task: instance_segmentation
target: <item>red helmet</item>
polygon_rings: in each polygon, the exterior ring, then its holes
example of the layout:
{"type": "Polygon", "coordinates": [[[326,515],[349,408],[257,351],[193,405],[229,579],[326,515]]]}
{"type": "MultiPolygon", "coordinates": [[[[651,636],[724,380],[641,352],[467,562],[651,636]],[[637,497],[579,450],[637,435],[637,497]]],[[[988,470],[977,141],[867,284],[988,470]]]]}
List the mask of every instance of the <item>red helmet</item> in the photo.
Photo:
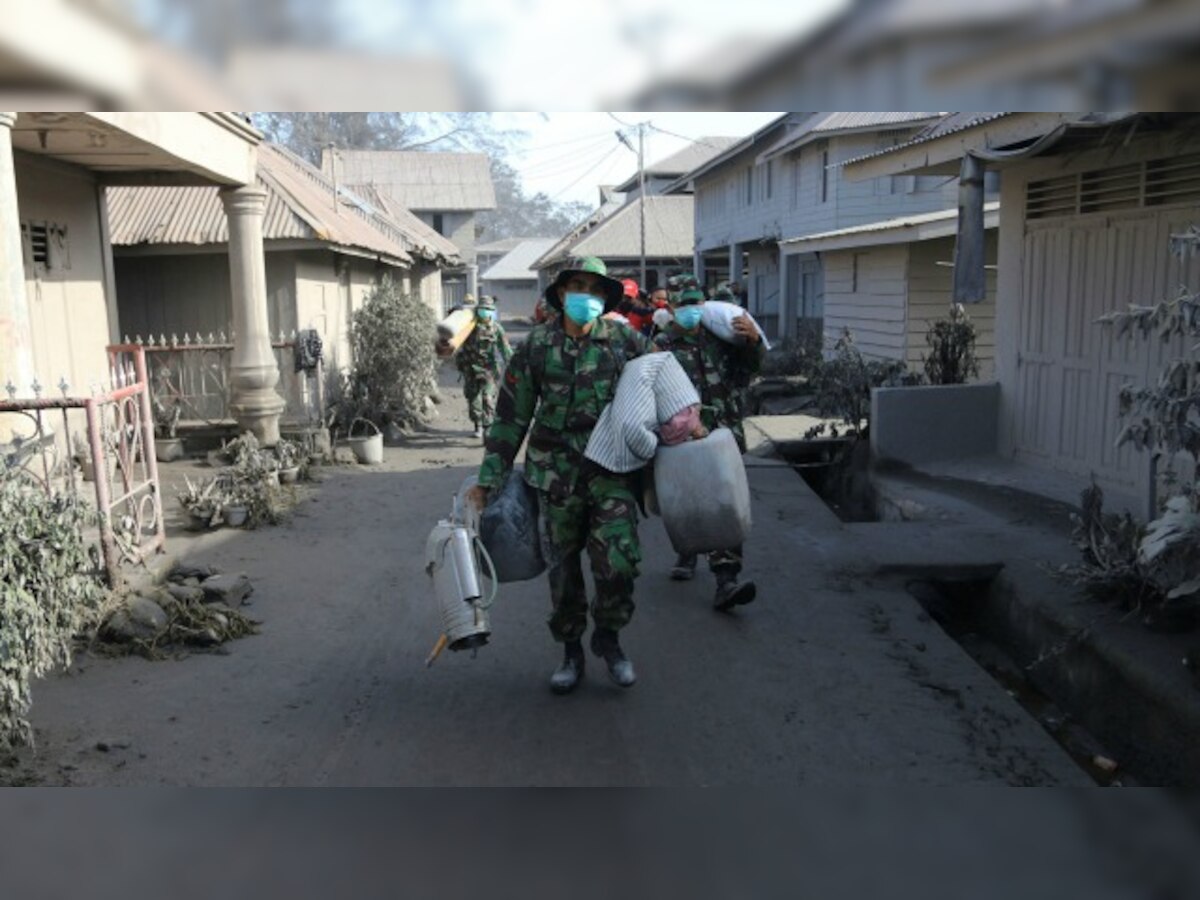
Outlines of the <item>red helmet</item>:
{"type": "Polygon", "coordinates": [[[638,284],[634,279],[622,279],[621,283],[623,287],[623,293],[625,297],[637,299],[640,291],[638,284]]]}

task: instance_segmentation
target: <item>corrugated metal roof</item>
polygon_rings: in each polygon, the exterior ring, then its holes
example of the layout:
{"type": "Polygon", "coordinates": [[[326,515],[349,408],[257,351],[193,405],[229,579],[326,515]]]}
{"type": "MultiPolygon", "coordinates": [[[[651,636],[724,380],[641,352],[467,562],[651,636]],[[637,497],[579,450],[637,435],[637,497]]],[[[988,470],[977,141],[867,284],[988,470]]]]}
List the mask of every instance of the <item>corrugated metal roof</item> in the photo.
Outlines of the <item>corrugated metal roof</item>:
{"type": "Polygon", "coordinates": [[[475,247],[476,254],[507,253],[531,238],[516,237],[493,241],[485,244],[477,244],[475,247]]]}
{"type": "Polygon", "coordinates": [[[942,137],[969,129],[1014,114],[1010,112],[993,112],[989,113],[969,112],[953,112],[945,115],[924,129],[908,141],[895,147],[887,148],[847,160],[841,165],[846,166],[901,150],[942,137]]]}
{"type": "Polygon", "coordinates": [[[383,214],[401,228],[415,245],[418,253],[430,259],[440,258],[453,265],[461,264],[460,251],[456,245],[408,210],[392,201],[370,185],[352,185],[342,188],[343,192],[383,214]]]}
{"type": "MultiPolygon", "coordinates": [[[[621,209],[624,203],[624,195],[609,193],[610,198],[594,211],[584,220],[569,231],[539,258],[535,259],[532,266],[535,270],[543,267],[544,261],[565,256],[564,249],[576,242],[584,234],[596,227],[609,217],[621,209]]],[[[603,186],[600,193],[604,194],[603,186]]]]}
{"type": "Polygon", "coordinates": [[[917,124],[936,118],[941,114],[934,112],[816,112],[796,130],[785,135],[758,155],[755,161],[762,162],[801,147],[811,142],[836,133],[877,130],[884,131],[917,124]]]}
{"type": "MultiPolygon", "coordinates": [[[[958,212],[955,208],[890,219],[783,240],[779,243],[789,245],[800,245],[859,235],[875,234],[890,231],[902,231],[906,229],[945,223],[952,226],[947,233],[953,234],[958,212]]],[[[985,227],[993,228],[998,226],[998,221],[995,217],[1001,205],[997,200],[984,205],[984,213],[990,220],[985,227]]],[[[928,234],[925,239],[938,236],[938,234],[928,234]]]]}
{"type": "Polygon", "coordinates": [[[540,238],[522,240],[504,256],[480,275],[480,280],[536,280],[536,272],[532,267],[533,263],[554,245],[558,241],[553,238],[545,239],[540,238]]]}
{"type": "Polygon", "coordinates": [[[337,181],[351,184],[372,184],[392,200],[410,210],[427,211],[477,211],[497,208],[488,156],[480,153],[452,153],[403,151],[337,150],[332,157],[327,150],[323,155],[322,170],[329,174],[335,158],[337,165],[337,181]]]}
{"type": "Polygon", "coordinates": [[[540,269],[572,256],[595,256],[606,259],[639,257],[641,251],[639,206],[645,205],[645,244],[647,257],[662,258],[691,258],[694,244],[693,198],[689,196],[657,195],[634,199],[573,241],[562,241],[534,263],[540,269]]]}
{"type": "Polygon", "coordinates": [[[751,147],[761,139],[779,127],[784,127],[790,130],[795,124],[794,117],[801,114],[789,112],[783,114],[767,123],[749,135],[735,141],[726,148],[682,175],[663,189],[665,193],[674,192],[701,175],[716,168],[751,147]]]}
{"type": "MultiPolygon", "coordinates": [[[[647,176],[660,177],[677,177],[693,170],[737,142],[741,138],[730,136],[704,136],[696,139],[686,147],[648,166],[645,171],[647,176]]],[[[628,179],[616,187],[617,191],[628,192],[637,189],[638,177],[636,172],[628,179]]]]}
{"type": "MultiPolygon", "coordinates": [[[[268,192],[263,225],[263,240],[304,239],[371,251],[399,261],[411,262],[410,251],[424,254],[420,232],[403,226],[344,191],[335,205],[332,183],[305,161],[276,145],[262,144],[258,156],[258,183],[268,192]]],[[[139,187],[109,187],[108,198],[112,244],[119,246],[146,244],[182,244],[199,245],[228,242],[228,226],[217,187],[139,187]]]]}

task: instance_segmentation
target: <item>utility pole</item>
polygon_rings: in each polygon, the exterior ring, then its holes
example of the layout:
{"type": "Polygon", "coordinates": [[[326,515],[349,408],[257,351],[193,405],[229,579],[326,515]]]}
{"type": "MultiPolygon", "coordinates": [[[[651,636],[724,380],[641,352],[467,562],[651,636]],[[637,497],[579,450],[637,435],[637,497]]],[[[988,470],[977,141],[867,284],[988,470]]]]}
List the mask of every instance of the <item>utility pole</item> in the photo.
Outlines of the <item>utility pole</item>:
{"type": "Polygon", "coordinates": [[[646,210],[644,159],[644,142],[645,122],[639,122],[638,127],[638,164],[640,239],[640,285],[642,290],[646,290],[647,284],[645,210],[646,210]]]}

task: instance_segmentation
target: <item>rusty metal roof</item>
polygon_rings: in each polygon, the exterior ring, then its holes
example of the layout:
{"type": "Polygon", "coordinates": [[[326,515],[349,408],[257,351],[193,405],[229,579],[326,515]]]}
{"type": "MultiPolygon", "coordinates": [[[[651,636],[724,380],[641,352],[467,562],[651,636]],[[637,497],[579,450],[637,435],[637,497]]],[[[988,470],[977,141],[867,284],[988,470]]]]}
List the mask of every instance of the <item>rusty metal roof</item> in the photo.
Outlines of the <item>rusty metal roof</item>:
{"type": "MultiPolygon", "coordinates": [[[[455,262],[458,250],[409,213],[395,216],[342,189],[335,203],[333,183],[317,169],[278,145],[262,144],[258,156],[258,183],[268,191],[263,226],[263,240],[310,240],[372,252],[402,263],[411,262],[412,254],[455,262]]],[[[216,187],[109,187],[108,198],[112,245],[179,244],[199,245],[228,242],[227,220],[216,187]]]]}

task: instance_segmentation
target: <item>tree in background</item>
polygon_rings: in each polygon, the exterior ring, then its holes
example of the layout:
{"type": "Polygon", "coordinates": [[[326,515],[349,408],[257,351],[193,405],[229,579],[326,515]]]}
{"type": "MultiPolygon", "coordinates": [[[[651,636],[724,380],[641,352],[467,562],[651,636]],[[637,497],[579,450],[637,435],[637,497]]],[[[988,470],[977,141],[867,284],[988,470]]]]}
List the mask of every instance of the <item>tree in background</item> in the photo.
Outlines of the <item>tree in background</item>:
{"type": "Polygon", "coordinates": [[[481,152],[488,154],[498,207],[478,216],[479,239],[484,242],[511,237],[560,237],[591,211],[584,203],[557,203],[545,194],[526,195],[517,172],[505,159],[523,133],[497,127],[489,113],[311,112],[263,112],[252,115],[253,123],[271,140],[282,145],[319,167],[323,148],[332,146],[343,149],[481,152]]]}

